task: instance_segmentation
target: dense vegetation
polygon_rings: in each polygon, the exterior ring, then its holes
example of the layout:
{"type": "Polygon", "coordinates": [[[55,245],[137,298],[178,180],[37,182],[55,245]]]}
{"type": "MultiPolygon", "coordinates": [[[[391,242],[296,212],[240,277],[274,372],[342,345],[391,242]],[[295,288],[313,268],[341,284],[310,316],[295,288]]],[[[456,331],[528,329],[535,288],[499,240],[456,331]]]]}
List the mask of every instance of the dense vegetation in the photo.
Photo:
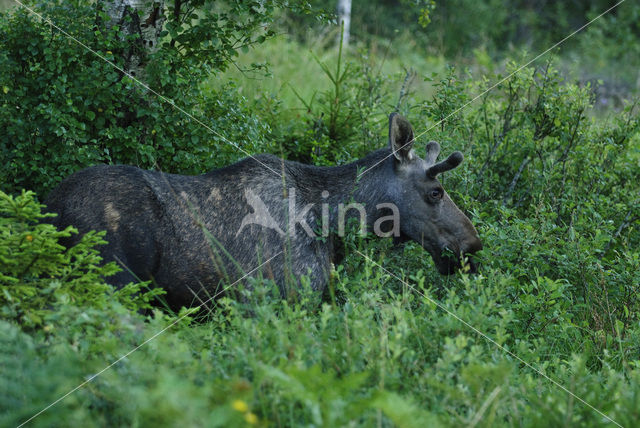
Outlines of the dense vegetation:
{"type": "MultiPolygon", "coordinates": [[[[601,19],[618,24],[615,37],[600,23],[571,42],[569,48],[518,70],[528,57],[520,48],[543,49],[607,7],[606,3],[590,9],[559,1],[552,21],[525,16],[516,26],[500,26],[514,16],[488,13],[455,14],[457,5],[481,8],[481,2],[452,2],[394,1],[361,2],[372,9],[363,12],[354,7],[356,45],[339,52],[334,45],[337,32],[315,1],[284,12],[284,0],[260,9],[255,1],[241,0],[219,10],[206,1],[193,1],[199,21],[167,21],[166,45],[151,58],[147,83],[193,116],[184,115],[42,21],[20,8],[0,14],[0,184],[0,426],[18,425],[86,381],[84,385],[29,422],[39,426],[151,426],[460,426],[569,426],[638,425],[640,413],[640,117],[630,85],[618,109],[604,109],[596,88],[611,82],[589,84],[593,74],[571,74],[581,53],[600,47],[589,59],[590,73],[633,69],[632,50],[639,48],[635,5],[601,19]],[[446,189],[476,224],[484,244],[479,275],[439,276],[426,252],[413,242],[397,248],[389,241],[346,236],[346,260],[336,268],[328,294],[319,296],[304,290],[287,301],[276,296],[274,283],[253,279],[244,299],[227,299],[175,313],[157,308],[163,294],[142,283],[115,290],[105,282],[118,267],[100,262],[101,232],[87,234],[79,245],[66,250],[58,241],[76,230],[59,231],[43,222],[39,200],[68,173],[98,162],[128,163],[172,172],[197,173],[245,157],[233,144],[250,153],[271,152],[292,159],[328,165],[345,163],[385,144],[387,115],[396,109],[412,120],[421,141],[438,140],[446,151],[463,150],[466,163],[443,178],[446,189]],[[369,27],[359,22],[366,13],[372,22],[394,22],[369,27]],[[324,36],[310,36],[308,28],[326,29],[324,36]],[[271,76],[257,63],[271,61],[271,76]],[[392,30],[403,25],[417,37],[392,30]],[[241,45],[260,45],[242,53],[241,45]],[[484,91],[506,77],[500,87],[484,91]]],[[[96,28],[96,6],[88,0],[42,2],[36,10],[116,64],[127,40],[96,28]]],[[[528,10],[540,2],[512,2],[514,10],[528,10]]],[[[490,3],[503,14],[510,9],[498,1],[490,3]]]]}

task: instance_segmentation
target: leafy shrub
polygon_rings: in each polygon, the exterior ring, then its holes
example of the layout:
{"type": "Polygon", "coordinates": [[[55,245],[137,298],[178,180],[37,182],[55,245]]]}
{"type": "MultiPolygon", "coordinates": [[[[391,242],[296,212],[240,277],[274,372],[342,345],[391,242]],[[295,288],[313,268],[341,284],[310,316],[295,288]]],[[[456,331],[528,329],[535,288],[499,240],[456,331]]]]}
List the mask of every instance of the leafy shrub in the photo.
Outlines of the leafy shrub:
{"type": "MultiPolygon", "coordinates": [[[[358,64],[346,57],[350,73],[325,62],[318,68],[335,80],[332,90],[310,100],[301,120],[283,121],[277,96],[254,104],[238,101],[233,85],[212,93],[200,88],[175,93],[177,99],[196,90],[199,112],[216,112],[217,126],[249,136],[247,151],[282,150],[287,156],[322,163],[343,163],[382,144],[388,110],[399,107],[415,125],[419,141],[438,139],[445,151],[464,150],[467,161],[442,178],[447,189],[477,226],[485,246],[479,275],[438,276],[426,252],[414,242],[395,248],[391,242],[347,236],[344,262],[336,267],[328,300],[301,294],[290,299],[269,298],[272,289],[257,280],[246,300],[221,299],[201,324],[190,323],[190,311],[171,316],[157,311],[148,319],[130,311],[146,306],[138,285],[129,286],[119,295],[101,281],[112,267],[101,267],[95,249],[101,235],[92,233],[75,249],[64,250],[55,243],[72,230],[56,231],[44,223],[31,193],[13,197],[2,194],[0,365],[10,373],[0,379],[0,424],[19,424],[97,372],[102,374],[34,420],[35,424],[156,425],[224,425],[481,426],[602,426],[608,419],[576,398],[580,397],[623,426],[633,426],[640,417],[640,334],[639,175],[640,141],[637,105],[631,104],[609,120],[593,116],[591,88],[566,82],[552,64],[521,71],[471,105],[465,104],[516,67],[510,63],[501,75],[476,80],[451,69],[435,82],[435,96],[427,101],[415,95],[393,104],[386,78],[366,61],[358,64]],[[265,141],[267,135],[283,139],[282,147],[265,141]],[[544,376],[568,388],[574,397],[544,376]]],[[[151,97],[131,109],[155,125],[100,126],[118,131],[118,153],[152,163],[162,150],[175,150],[176,168],[198,168],[197,163],[227,163],[237,155],[221,144],[213,154],[207,139],[178,114],[176,123],[162,125],[158,106],[151,97]],[[135,145],[129,130],[145,130],[159,138],[151,149],[135,145]]],[[[47,35],[55,46],[59,36],[37,25],[36,42],[47,35]]],[[[14,87],[3,73],[1,78],[9,100],[14,87]]],[[[38,59],[30,67],[44,67],[38,59]]]]}
{"type": "Polygon", "coordinates": [[[323,91],[316,91],[307,99],[300,95],[295,88],[290,87],[303,107],[293,118],[281,110],[268,118],[272,134],[281,147],[281,154],[288,159],[319,165],[343,164],[363,156],[372,150],[385,144],[379,132],[387,126],[391,94],[389,77],[376,70],[370,58],[363,54],[351,61],[340,48],[336,57],[331,56],[325,61],[313,55],[317,70],[329,84],[330,89],[323,91]]]}
{"type": "MultiPolygon", "coordinates": [[[[601,365],[609,346],[617,342],[624,350],[621,360],[632,357],[638,350],[628,330],[636,324],[640,303],[637,299],[637,268],[640,210],[637,150],[640,121],[636,104],[630,104],[608,122],[592,118],[591,88],[565,82],[550,62],[540,68],[525,69],[509,78],[502,86],[483,96],[477,104],[466,106],[471,93],[483,91],[487,84],[462,78],[452,70],[436,84],[437,92],[432,100],[419,105],[420,111],[428,120],[426,139],[439,140],[444,147],[463,148],[468,160],[444,180],[460,205],[473,213],[482,238],[490,253],[483,256],[483,264],[494,280],[502,284],[508,292],[511,309],[515,311],[514,336],[537,340],[549,334],[556,339],[554,353],[564,352],[567,357],[575,352],[584,353],[589,364],[601,365]]],[[[511,63],[504,72],[509,73],[517,68],[511,63]]],[[[500,75],[486,81],[497,81],[500,75]]]]}
{"type": "MultiPolygon", "coordinates": [[[[227,86],[215,94],[203,94],[199,84],[211,65],[220,69],[228,65],[236,53],[225,43],[220,47],[204,42],[217,31],[224,42],[233,39],[226,25],[251,27],[269,14],[272,7],[262,12],[253,11],[251,22],[235,21],[228,16],[225,25],[198,35],[198,28],[167,25],[171,36],[190,48],[184,55],[177,54],[170,41],[150,60],[147,84],[173,101],[191,117],[172,107],[54,28],[21,9],[0,14],[0,126],[5,130],[0,137],[0,181],[3,190],[11,194],[29,188],[41,195],[74,171],[98,163],[125,163],[150,169],[159,168],[167,172],[199,173],[230,162],[265,147],[269,130],[246,106],[246,101],[236,95],[233,86],[227,86]],[[209,58],[195,69],[192,61],[209,58]]],[[[124,51],[129,40],[120,36],[116,27],[110,30],[96,29],[96,11],[94,1],[76,0],[39,3],[37,10],[93,50],[121,68],[124,60],[119,53],[124,51]]],[[[237,7],[251,11],[255,2],[247,1],[237,7]]]]}
{"type": "Polygon", "coordinates": [[[150,302],[160,291],[142,292],[144,284],[130,284],[117,292],[103,279],[119,271],[114,262],[103,264],[97,246],[106,243],[103,239],[104,232],[87,232],[76,245],[68,249],[59,244],[59,240],[78,232],[71,227],[61,230],[42,221],[54,215],[41,213],[41,205],[35,200],[33,192],[24,192],[15,198],[0,191],[0,312],[3,319],[15,321],[27,329],[43,327],[47,318],[52,318],[61,307],[68,305],[105,309],[114,302],[118,302],[133,311],[150,308],[150,302]]]}

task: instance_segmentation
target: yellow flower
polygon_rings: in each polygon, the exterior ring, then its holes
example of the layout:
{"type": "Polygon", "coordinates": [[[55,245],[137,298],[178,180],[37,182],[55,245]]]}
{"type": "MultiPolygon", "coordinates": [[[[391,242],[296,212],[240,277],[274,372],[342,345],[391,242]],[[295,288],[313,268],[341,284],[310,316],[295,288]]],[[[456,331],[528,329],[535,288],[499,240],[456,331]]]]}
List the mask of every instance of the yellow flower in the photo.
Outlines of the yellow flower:
{"type": "Polygon", "coordinates": [[[248,406],[245,401],[241,400],[234,400],[232,404],[232,406],[236,411],[241,412],[247,412],[248,410],[248,406]]]}
{"type": "Polygon", "coordinates": [[[29,235],[26,236],[26,240],[30,242],[33,241],[33,236],[29,234],[29,235]]]}
{"type": "Polygon", "coordinates": [[[244,417],[247,423],[254,425],[258,422],[258,419],[256,415],[255,414],[251,412],[247,412],[244,417]]]}
{"type": "Polygon", "coordinates": [[[112,51],[106,51],[106,54],[111,55],[112,53],[112,51]]]}
{"type": "Polygon", "coordinates": [[[152,135],[155,135],[156,134],[156,130],[154,129],[151,131],[152,135]]]}

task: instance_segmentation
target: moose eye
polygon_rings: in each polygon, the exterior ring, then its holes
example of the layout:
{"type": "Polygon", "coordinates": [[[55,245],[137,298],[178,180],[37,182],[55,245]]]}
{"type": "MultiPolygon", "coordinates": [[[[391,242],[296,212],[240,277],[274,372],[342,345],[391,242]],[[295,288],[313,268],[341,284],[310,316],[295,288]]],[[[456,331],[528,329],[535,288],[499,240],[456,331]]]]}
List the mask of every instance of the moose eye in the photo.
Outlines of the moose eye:
{"type": "Polygon", "coordinates": [[[434,189],[430,190],[429,195],[432,200],[438,200],[442,198],[443,196],[443,189],[439,188],[434,189]]]}

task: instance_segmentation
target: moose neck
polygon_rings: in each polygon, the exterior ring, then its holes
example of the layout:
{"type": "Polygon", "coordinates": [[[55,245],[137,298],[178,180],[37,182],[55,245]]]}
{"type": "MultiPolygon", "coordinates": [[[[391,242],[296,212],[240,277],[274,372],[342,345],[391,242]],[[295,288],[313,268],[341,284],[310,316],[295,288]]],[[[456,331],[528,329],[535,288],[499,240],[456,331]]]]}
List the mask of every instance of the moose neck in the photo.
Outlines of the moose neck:
{"type": "Polygon", "coordinates": [[[348,204],[354,204],[363,208],[366,214],[366,220],[367,226],[372,226],[379,214],[376,206],[381,203],[390,202],[388,186],[393,180],[393,160],[390,149],[380,149],[350,164],[334,167],[310,167],[305,172],[305,200],[320,205],[325,204],[329,206],[329,223],[331,228],[338,228],[340,205],[344,208],[350,207],[345,212],[345,218],[359,217],[358,208],[348,204]]]}

